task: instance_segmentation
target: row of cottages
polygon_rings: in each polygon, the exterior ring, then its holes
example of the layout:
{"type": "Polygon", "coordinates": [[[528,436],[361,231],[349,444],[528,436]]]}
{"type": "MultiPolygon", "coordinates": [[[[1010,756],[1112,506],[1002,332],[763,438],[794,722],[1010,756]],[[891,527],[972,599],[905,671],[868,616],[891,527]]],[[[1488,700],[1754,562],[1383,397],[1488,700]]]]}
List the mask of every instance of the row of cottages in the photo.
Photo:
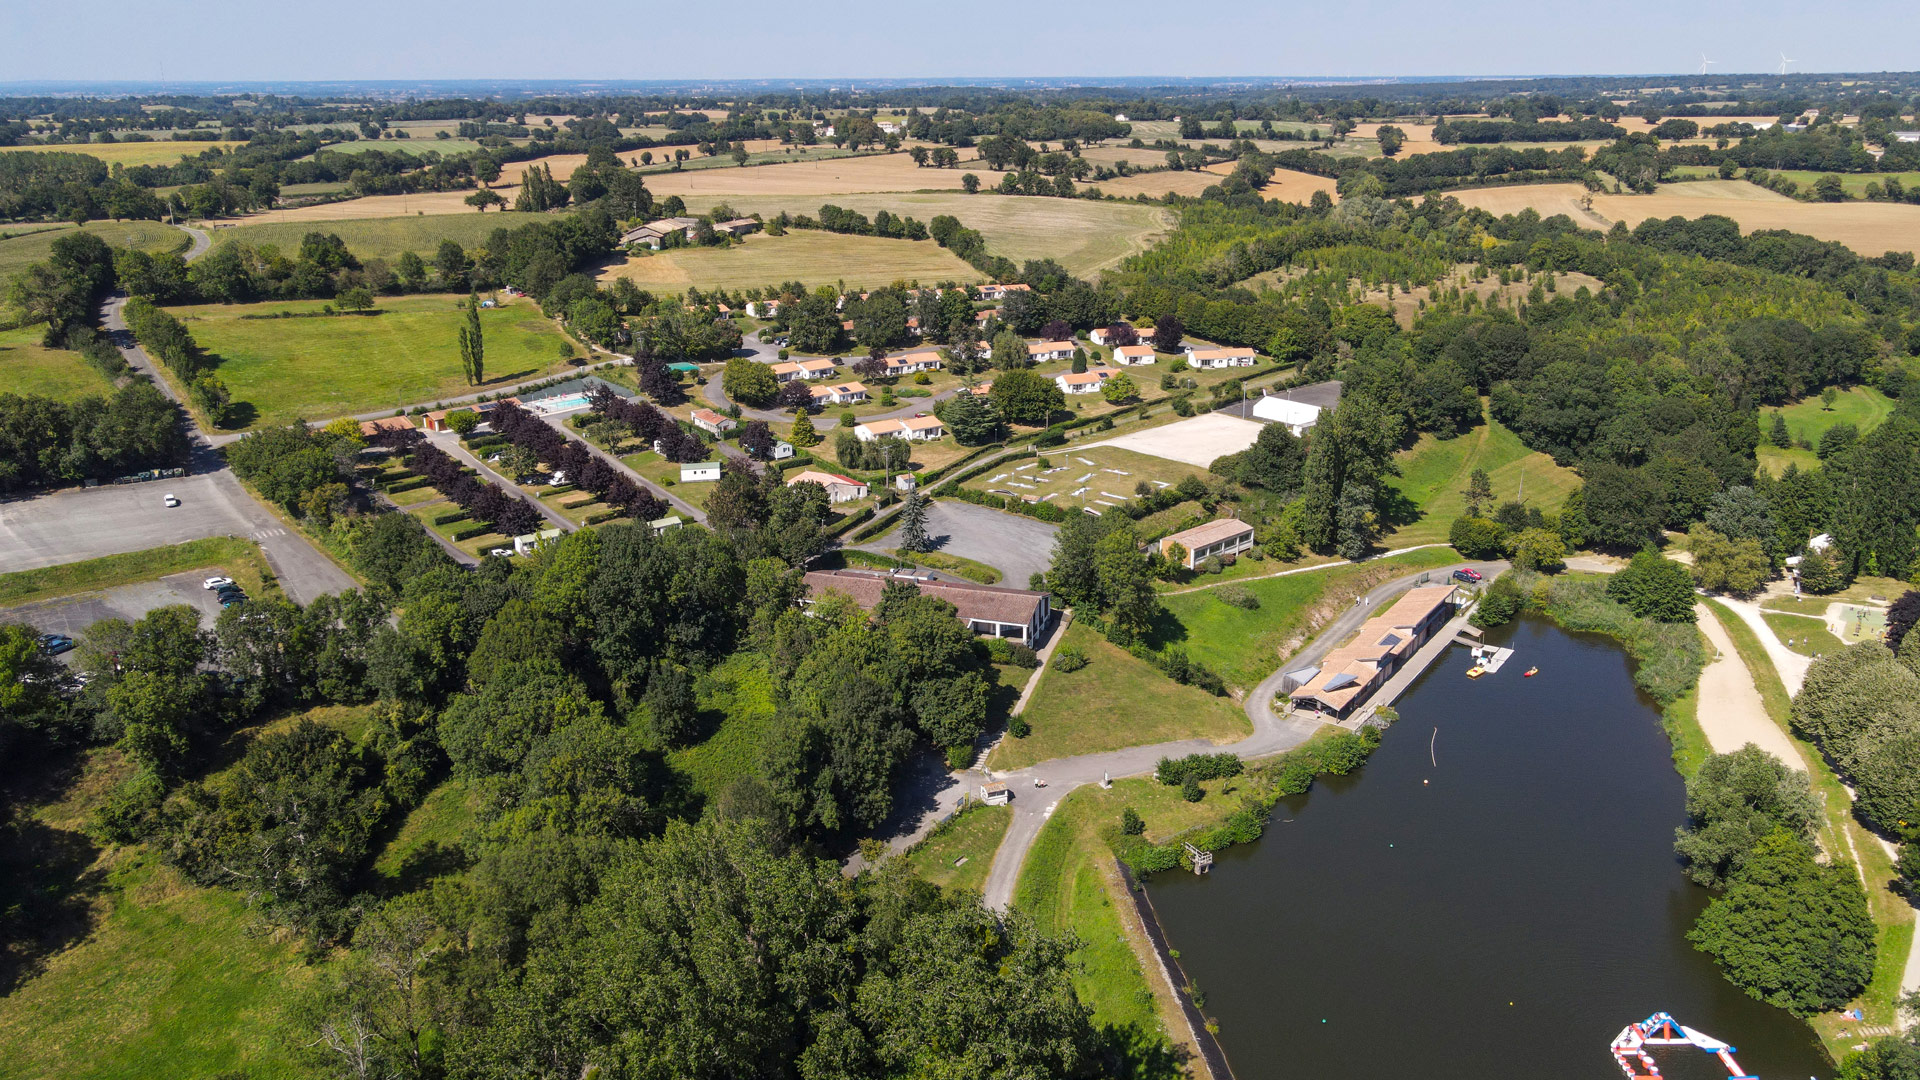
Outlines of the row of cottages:
{"type": "Polygon", "coordinates": [[[1328,653],[1318,667],[1290,673],[1287,680],[1297,684],[1289,696],[1296,707],[1344,719],[1400,669],[1419,648],[1446,624],[1456,608],[1456,590],[1451,584],[1412,588],[1383,613],[1364,622],[1351,642],[1328,653]]]}
{"type": "Polygon", "coordinates": [[[877,607],[888,584],[898,581],[914,583],[922,594],[952,603],[960,620],[975,634],[1010,639],[1035,648],[1043,639],[1053,616],[1048,593],[957,581],[933,580],[921,575],[895,575],[877,571],[843,569],[811,571],[804,576],[808,594],[803,603],[816,603],[826,592],[844,593],[866,611],[877,607]]]}
{"type": "Polygon", "coordinates": [[[866,401],[868,397],[867,389],[859,382],[830,385],[817,385],[810,387],[809,391],[815,405],[846,404],[866,401]]]}
{"type": "Polygon", "coordinates": [[[837,368],[831,359],[803,359],[796,361],[784,361],[773,364],[770,369],[778,382],[783,383],[798,379],[805,381],[832,376],[837,368]]]}
{"type": "Polygon", "coordinates": [[[786,486],[809,482],[819,484],[826,490],[830,503],[843,503],[866,497],[869,492],[869,485],[845,476],[812,469],[802,469],[785,478],[786,486]]]}
{"type": "Polygon", "coordinates": [[[1113,376],[1116,372],[1105,368],[1096,368],[1085,372],[1066,372],[1055,377],[1054,381],[1063,394],[1071,395],[1097,392],[1105,381],[1113,376]]]}
{"type": "Polygon", "coordinates": [[[1113,351],[1113,362],[1120,366],[1145,366],[1155,364],[1157,359],[1156,352],[1152,345],[1118,346],[1113,351]]]}
{"type": "Polygon", "coordinates": [[[942,438],[946,435],[943,423],[936,417],[929,415],[909,417],[901,419],[875,420],[857,425],[854,429],[856,437],[863,442],[870,442],[888,435],[910,441],[924,441],[942,438]]]}
{"type": "Polygon", "coordinates": [[[885,358],[885,375],[891,377],[941,369],[942,362],[938,351],[922,350],[885,358]]]}
{"type": "Polygon", "coordinates": [[[1158,542],[1158,552],[1163,558],[1170,557],[1175,545],[1185,552],[1184,564],[1187,569],[1193,569],[1205,559],[1214,557],[1229,559],[1249,550],[1254,546],[1255,528],[1246,522],[1234,519],[1218,519],[1165,537],[1158,542]]]}
{"type": "Polygon", "coordinates": [[[1186,356],[1190,367],[1201,370],[1253,366],[1256,360],[1256,350],[1247,347],[1225,348],[1200,348],[1189,345],[1186,349],[1186,356]]]}
{"type": "Polygon", "coordinates": [[[1001,301],[1011,292],[1030,291],[1030,286],[1026,284],[1016,283],[1014,284],[991,284],[979,286],[978,295],[980,299],[990,301],[1001,301]]]}
{"type": "Polygon", "coordinates": [[[1076,347],[1072,341],[1043,341],[1028,344],[1030,362],[1037,363],[1071,359],[1076,347]]]}
{"type": "Polygon", "coordinates": [[[717,437],[722,437],[737,426],[733,419],[707,408],[697,408],[692,411],[691,417],[695,426],[717,437]]]}

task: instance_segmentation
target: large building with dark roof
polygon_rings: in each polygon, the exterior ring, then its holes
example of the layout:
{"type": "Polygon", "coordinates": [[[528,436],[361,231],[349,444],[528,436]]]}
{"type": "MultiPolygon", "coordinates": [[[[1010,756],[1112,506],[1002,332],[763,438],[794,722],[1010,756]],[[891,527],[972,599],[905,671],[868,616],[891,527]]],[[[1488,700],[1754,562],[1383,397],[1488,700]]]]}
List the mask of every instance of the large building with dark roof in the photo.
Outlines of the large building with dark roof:
{"type": "Polygon", "coordinates": [[[923,575],[893,574],[876,571],[846,569],[811,571],[805,575],[809,604],[830,590],[846,594],[867,611],[877,606],[888,583],[904,582],[916,585],[921,593],[953,604],[961,621],[977,634],[1007,638],[1035,648],[1042,639],[1053,617],[1048,593],[956,581],[934,580],[923,575]]]}

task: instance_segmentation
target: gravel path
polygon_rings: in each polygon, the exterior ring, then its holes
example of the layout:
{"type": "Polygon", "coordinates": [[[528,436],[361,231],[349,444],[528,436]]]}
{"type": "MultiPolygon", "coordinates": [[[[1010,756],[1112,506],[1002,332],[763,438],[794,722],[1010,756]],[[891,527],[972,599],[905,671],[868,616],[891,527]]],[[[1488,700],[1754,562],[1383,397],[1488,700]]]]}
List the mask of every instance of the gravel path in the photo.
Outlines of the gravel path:
{"type": "Polygon", "coordinates": [[[1792,767],[1806,770],[1806,764],[1789,738],[1771,719],[1755,686],[1753,675],[1741,660],[1729,635],[1705,604],[1696,604],[1695,613],[1700,627],[1717,654],[1700,674],[1697,719],[1715,754],[1731,753],[1752,742],[1792,767]]]}

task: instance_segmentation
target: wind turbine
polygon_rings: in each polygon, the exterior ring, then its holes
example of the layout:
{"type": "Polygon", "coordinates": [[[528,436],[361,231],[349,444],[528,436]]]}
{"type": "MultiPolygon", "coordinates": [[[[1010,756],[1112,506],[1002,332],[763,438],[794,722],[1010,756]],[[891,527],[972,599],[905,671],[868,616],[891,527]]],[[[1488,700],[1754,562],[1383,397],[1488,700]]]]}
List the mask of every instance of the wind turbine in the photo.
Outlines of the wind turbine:
{"type": "Polygon", "coordinates": [[[1701,55],[1701,65],[1699,74],[1703,76],[1707,74],[1707,68],[1711,65],[1717,64],[1719,62],[1707,58],[1704,52],[1701,55]]]}
{"type": "Polygon", "coordinates": [[[1781,64],[1780,65],[1780,74],[1784,75],[1788,74],[1788,66],[1796,61],[1785,56],[1784,51],[1780,55],[1781,64]]]}

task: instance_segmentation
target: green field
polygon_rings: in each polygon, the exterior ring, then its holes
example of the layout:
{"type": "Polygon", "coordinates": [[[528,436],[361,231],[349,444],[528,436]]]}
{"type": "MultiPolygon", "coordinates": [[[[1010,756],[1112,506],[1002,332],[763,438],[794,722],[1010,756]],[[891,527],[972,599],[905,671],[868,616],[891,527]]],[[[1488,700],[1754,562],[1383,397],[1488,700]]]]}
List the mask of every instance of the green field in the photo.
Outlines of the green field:
{"type": "MultiPolygon", "coordinates": [[[[1920,185],[1920,172],[1902,172],[1870,173],[1838,173],[1844,191],[1851,198],[1864,199],[1866,186],[1871,183],[1885,184],[1888,179],[1896,179],[1905,187],[1910,190],[1920,185]]],[[[1809,170],[1769,170],[1770,175],[1783,176],[1791,179],[1799,185],[1802,193],[1810,191],[1815,181],[1828,173],[1809,170]]]]}
{"type": "Polygon", "coordinates": [[[1245,737],[1252,729],[1243,711],[1232,701],[1174,682],[1158,669],[1109,643],[1100,635],[1077,622],[1068,628],[1063,643],[1079,647],[1091,661],[1086,667],[1071,673],[1048,668],[1022,716],[1032,728],[1027,738],[1006,738],[995,747],[987,765],[993,769],[1009,770],[1056,758],[1194,737],[1226,742],[1245,737]]]}
{"type": "Polygon", "coordinates": [[[1852,423],[1863,435],[1880,425],[1893,410],[1894,401],[1873,387],[1859,386],[1839,392],[1830,412],[1817,395],[1783,407],[1761,410],[1759,416],[1761,440],[1756,452],[1760,464],[1776,476],[1790,464],[1798,464],[1803,471],[1817,466],[1820,460],[1813,451],[1799,448],[1797,444],[1803,440],[1815,446],[1828,428],[1841,423],[1852,423]],[[1796,445],[1788,448],[1775,447],[1769,438],[1773,417],[1776,412],[1785,416],[1789,433],[1796,445]]]}
{"type": "MultiPolygon", "coordinates": [[[[7,234],[0,237],[0,292],[12,277],[33,263],[43,261],[50,255],[52,243],[61,236],[75,231],[72,226],[40,225],[10,226],[7,234]]],[[[185,248],[191,242],[187,234],[163,224],[147,221],[94,221],[82,226],[81,230],[98,236],[112,247],[134,247],[153,252],[185,248]]]]}
{"type": "Polygon", "coordinates": [[[1160,596],[1172,623],[1156,630],[1156,636],[1220,674],[1232,686],[1249,689],[1273,672],[1309,637],[1310,619],[1316,608],[1343,608],[1354,596],[1394,576],[1440,567],[1459,560],[1452,548],[1429,548],[1359,564],[1242,582],[1241,587],[1258,599],[1260,606],[1252,611],[1224,602],[1213,588],[1160,596]]]}
{"type": "MultiPolygon", "coordinates": [[[[706,481],[683,484],[678,483],[682,465],[668,461],[651,451],[641,451],[620,458],[621,462],[670,492],[676,497],[703,511],[709,496],[716,483],[706,481]]],[[[714,453],[717,460],[720,452],[716,449],[714,453]]]]}
{"type": "Polygon", "coordinates": [[[34,325],[0,333],[0,393],[43,396],[66,402],[89,394],[106,395],[113,391],[113,384],[77,352],[61,349],[49,349],[40,344],[46,324],[34,325]]]}
{"type": "Polygon", "coordinates": [[[30,151],[80,154],[93,157],[111,166],[117,164],[129,167],[141,165],[170,165],[213,148],[232,149],[244,144],[233,142],[201,141],[176,141],[168,139],[157,139],[150,141],[46,145],[31,145],[0,147],[0,152],[30,151]]]}
{"type": "Polygon", "coordinates": [[[1399,526],[1381,541],[1388,549],[1446,541],[1453,520],[1466,511],[1463,496],[1474,468],[1487,470],[1497,504],[1520,497],[1524,484],[1525,502],[1546,512],[1555,511],[1581,482],[1576,474],[1555,464],[1550,456],[1528,450],[1511,430],[1491,420],[1467,433],[1445,442],[1424,434],[1413,448],[1396,456],[1402,473],[1388,482],[1420,512],[1419,520],[1399,526]]]}
{"type": "Polygon", "coordinates": [[[481,312],[488,382],[480,388],[468,387],[460,371],[456,336],[464,321],[460,297],[447,295],[381,299],[379,315],[278,319],[243,319],[242,315],[321,310],[321,301],[303,301],[245,305],[207,305],[170,309],[185,322],[197,343],[220,361],[217,371],[237,402],[252,407],[239,427],[384,410],[521,381],[565,369],[557,360],[559,346],[567,341],[530,300],[481,312]]]}
{"type": "Polygon", "coordinates": [[[602,279],[627,277],[644,289],[656,292],[680,292],[691,286],[705,290],[771,287],[793,280],[811,287],[845,282],[848,288],[881,287],[901,280],[929,285],[947,281],[970,283],[983,280],[978,271],[931,240],[913,241],[829,233],[815,230],[795,230],[782,237],[753,234],[740,246],[681,248],[627,258],[604,269],[602,279]]]}
{"type": "Polygon", "coordinates": [[[969,809],[913,849],[908,858],[915,876],[945,887],[978,891],[982,889],[996,852],[1011,821],[1012,807],[979,805],[969,809]]]}
{"type": "Polygon", "coordinates": [[[467,213],[245,224],[213,230],[215,246],[243,242],[254,245],[275,244],[288,257],[296,253],[303,238],[309,232],[338,235],[357,257],[393,260],[410,250],[430,260],[443,239],[452,239],[468,248],[483,244],[495,229],[515,227],[544,217],[540,215],[505,212],[467,213]]]}
{"type": "MultiPolygon", "coordinates": [[[[1128,256],[1144,250],[1171,230],[1175,218],[1166,208],[1128,203],[948,192],[927,194],[735,195],[726,200],[740,213],[758,212],[770,218],[780,212],[817,216],[821,205],[829,203],[871,216],[881,208],[926,222],[939,215],[951,215],[984,235],[991,253],[1020,262],[1051,257],[1080,277],[1114,266],[1128,256]]],[[[998,182],[992,173],[981,172],[984,184],[998,182]]]]}
{"type": "Polygon", "coordinates": [[[405,139],[365,139],[328,145],[322,149],[326,152],[352,155],[374,150],[389,152],[397,151],[422,156],[429,150],[445,156],[468,153],[480,149],[480,144],[475,140],[453,137],[446,139],[433,138],[430,133],[424,137],[416,133],[405,139]]]}

